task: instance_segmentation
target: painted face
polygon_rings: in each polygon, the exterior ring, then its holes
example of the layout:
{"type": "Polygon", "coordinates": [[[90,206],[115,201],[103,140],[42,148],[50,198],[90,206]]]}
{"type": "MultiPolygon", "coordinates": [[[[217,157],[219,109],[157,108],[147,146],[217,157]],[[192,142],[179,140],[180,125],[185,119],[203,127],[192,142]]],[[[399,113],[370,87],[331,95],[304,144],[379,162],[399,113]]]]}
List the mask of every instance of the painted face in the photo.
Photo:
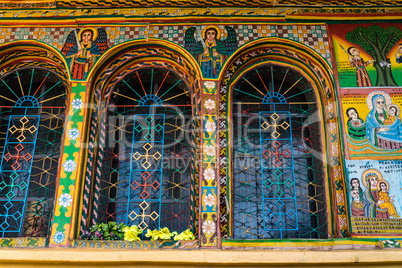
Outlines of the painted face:
{"type": "Polygon", "coordinates": [[[349,110],[348,115],[351,119],[357,119],[358,117],[357,111],[353,109],[351,110],[349,110]]]}
{"type": "Polygon", "coordinates": [[[88,44],[92,39],[92,32],[87,30],[88,31],[84,31],[82,34],[82,41],[84,44],[88,44]]]}
{"type": "Polygon", "coordinates": [[[357,180],[353,180],[351,183],[354,189],[355,188],[359,188],[359,181],[357,180]]]}
{"type": "Polygon", "coordinates": [[[369,179],[370,181],[371,186],[374,188],[378,187],[377,186],[378,180],[377,182],[377,177],[373,177],[369,179]]]}
{"type": "Polygon", "coordinates": [[[388,114],[391,116],[396,116],[397,112],[397,109],[396,108],[391,106],[388,110],[388,114]]]}
{"type": "Polygon", "coordinates": [[[385,106],[385,102],[382,98],[378,98],[375,100],[375,104],[377,108],[384,108],[385,106]]]}
{"type": "Polygon", "coordinates": [[[354,198],[359,197],[359,192],[356,190],[352,190],[351,192],[351,196],[354,198]]]}
{"type": "Polygon", "coordinates": [[[216,34],[215,30],[211,30],[213,29],[209,30],[206,32],[206,37],[208,40],[209,41],[213,41],[215,39],[216,35],[216,34]]]}
{"type": "Polygon", "coordinates": [[[382,191],[386,191],[387,189],[387,185],[384,183],[380,183],[380,187],[382,191]]]}
{"type": "Polygon", "coordinates": [[[399,45],[398,49],[399,53],[402,53],[402,45],[399,45]]]}
{"type": "Polygon", "coordinates": [[[355,48],[354,48],[350,49],[350,51],[351,55],[355,56],[359,56],[360,54],[359,50],[355,48]]]}

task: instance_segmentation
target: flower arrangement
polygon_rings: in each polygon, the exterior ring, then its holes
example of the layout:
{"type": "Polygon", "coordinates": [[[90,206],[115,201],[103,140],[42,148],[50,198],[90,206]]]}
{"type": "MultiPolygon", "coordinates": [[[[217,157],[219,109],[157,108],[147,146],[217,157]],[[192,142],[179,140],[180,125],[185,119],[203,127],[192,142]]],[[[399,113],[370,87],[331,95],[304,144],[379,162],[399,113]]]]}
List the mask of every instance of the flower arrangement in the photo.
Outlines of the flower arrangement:
{"type": "MultiPolygon", "coordinates": [[[[115,222],[110,222],[108,223],[104,223],[96,224],[91,227],[82,235],[82,239],[87,240],[125,240],[130,242],[139,241],[141,240],[140,235],[144,232],[137,225],[133,225],[130,227],[122,223],[118,224],[115,222]]],[[[194,234],[188,229],[184,231],[179,234],[176,232],[172,232],[166,227],[158,229],[152,230],[148,229],[145,235],[147,237],[154,241],[155,240],[168,240],[172,239],[177,241],[180,240],[194,240],[195,238],[194,234]]]]}
{"type": "Polygon", "coordinates": [[[126,225],[123,223],[118,224],[115,222],[110,222],[108,223],[101,223],[96,224],[91,227],[82,235],[82,239],[89,240],[123,240],[123,239],[125,235],[125,231],[126,225]]]}

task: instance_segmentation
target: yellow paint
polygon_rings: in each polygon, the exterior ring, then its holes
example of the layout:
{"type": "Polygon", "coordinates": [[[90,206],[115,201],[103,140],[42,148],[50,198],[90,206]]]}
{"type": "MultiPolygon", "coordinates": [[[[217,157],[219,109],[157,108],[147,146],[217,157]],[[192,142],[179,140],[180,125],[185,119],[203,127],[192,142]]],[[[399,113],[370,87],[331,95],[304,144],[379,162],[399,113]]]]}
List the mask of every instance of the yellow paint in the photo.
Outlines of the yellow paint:
{"type": "Polygon", "coordinates": [[[331,251],[301,250],[283,250],[279,251],[257,250],[249,251],[217,250],[193,250],[189,251],[183,250],[133,250],[121,249],[117,250],[103,249],[89,249],[85,248],[75,249],[51,249],[2,249],[0,257],[0,267],[78,267],[85,263],[85,267],[153,267],[206,266],[212,267],[219,266],[233,266],[237,265],[247,267],[252,265],[267,266],[277,265],[298,266],[315,266],[319,265],[327,267],[331,266],[344,267],[358,264],[363,265],[376,264],[380,267],[389,266],[399,267],[402,263],[402,251],[394,249],[390,250],[353,250],[331,251]]]}
{"type": "MultiPolygon", "coordinates": [[[[73,93],[70,94],[69,101],[69,111],[68,115],[71,116],[75,115],[74,114],[74,109],[73,109],[71,104],[72,102],[73,99],[74,101],[76,93],[71,92],[73,93]]],[[[75,84],[74,82],[73,84],[75,84]]]]}
{"type": "MultiPolygon", "coordinates": [[[[60,178],[63,179],[67,177],[66,173],[65,172],[63,167],[61,165],[60,170],[60,178]]],[[[64,163],[66,160],[68,156],[68,154],[67,153],[63,153],[62,159],[60,163],[64,163]]]]}
{"type": "MultiPolygon", "coordinates": [[[[72,209],[74,205],[74,199],[69,207],[67,207],[67,211],[66,211],[64,216],[67,217],[71,217],[72,213],[72,209]]],[[[69,188],[69,193],[73,198],[74,196],[74,192],[75,188],[74,185],[70,185],[69,188]]]]}
{"type": "MultiPolygon", "coordinates": [[[[58,223],[53,223],[51,227],[51,234],[49,239],[49,243],[52,244],[56,244],[54,240],[54,238],[53,238],[57,231],[58,225],[58,223]]],[[[53,220],[56,215],[53,215],[53,219],[52,217],[53,220]]]]}
{"type": "Polygon", "coordinates": [[[58,217],[59,215],[60,217],[60,206],[58,202],[58,199],[63,192],[64,188],[65,188],[64,185],[60,185],[58,188],[58,191],[56,196],[55,205],[54,216],[58,217]]]}

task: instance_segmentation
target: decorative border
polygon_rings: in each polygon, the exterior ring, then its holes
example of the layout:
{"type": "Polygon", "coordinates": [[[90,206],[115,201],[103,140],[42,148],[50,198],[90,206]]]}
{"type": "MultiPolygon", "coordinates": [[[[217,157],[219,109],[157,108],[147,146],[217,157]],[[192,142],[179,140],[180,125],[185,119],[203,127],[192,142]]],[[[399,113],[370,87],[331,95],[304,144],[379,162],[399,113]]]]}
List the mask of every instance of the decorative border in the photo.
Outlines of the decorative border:
{"type": "Polygon", "coordinates": [[[73,248],[111,248],[118,249],[122,248],[131,249],[187,249],[185,250],[192,249],[198,249],[199,247],[198,240],[188,241],[174,241],[170,240],[162,241],[140,241],[130,242],[122,240],[114,241],[105,241],[83,240],[73,240],[73,248]]]}
{"type": "Polygon", "coordinates": [[[21,237],[23,238],[0,238],[0,248],[8,247],[19,248],[42,248],[47,247],[48,243],[48,238],[25,238],[21,237]]]}

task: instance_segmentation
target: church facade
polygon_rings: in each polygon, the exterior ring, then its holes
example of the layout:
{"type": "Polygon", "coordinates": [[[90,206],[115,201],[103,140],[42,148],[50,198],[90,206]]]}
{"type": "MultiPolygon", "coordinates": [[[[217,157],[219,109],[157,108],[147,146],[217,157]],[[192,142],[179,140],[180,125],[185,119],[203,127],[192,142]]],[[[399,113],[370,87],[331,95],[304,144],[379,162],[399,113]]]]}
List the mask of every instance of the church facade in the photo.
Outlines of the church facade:
{"type": "Polygon", "coordinates": [[[402,14],[399,1],[367,1],[363,3],[350,1],[204,1],[188,4],[177,1],[164,2],[88,1],[6,1],[0,1],[0,198],[0,245],[6,253],[5,262],[40,261],[29,254],[55,253],[48,263],[79,262],[84,253],[95,253],[91,263],[124,263],[106,257],[110,248],[126,256],[128,263],[145,262],[150,249],[160,249],[161,254],[153,264],[158,265],[166,261],[172,264],[227,263],[237,264],[298,263],[297,255],[289,256],[289,251],[312,252],[303,260],[307,264],[317,258],[320,263],[354,263],[357,255],[370,264],[375,253],[383,264],[398,261],[402,232],[402,126],[400,111],[402,103],[402,14]],[[114,224],[135,225],[139,233],[137,239],[118,237],[117,232],[104,233],[91,227],[114,224]],[[145,234],[168,227],[171,239],[151,239],[145,234]],[[208,254],[222,254],[222,259],[215,262],[200,257],[206,248],[208,254]],[[128,249],[141,250],[144,259],[131,257],[128,249]],[[195,234],[190,240],[180,240],[183,231],[195,234]],[[17,257],[15,248],[23,248],[27,257],[17,257]],[[187,249],[194,250],[194,260],[186,260],[187,249]],[[174,252],[183,257],[173,260],[166,252],[174,252]],[[280,261],[273,256],[282,248],[280,261]],[[323,251],[331,251],[331,257],[324,257],[323,251]],[[253,256],[258,251],[263,257],[253,256]],[[232,258],[241,254],[237,261],[232,258]]]}

